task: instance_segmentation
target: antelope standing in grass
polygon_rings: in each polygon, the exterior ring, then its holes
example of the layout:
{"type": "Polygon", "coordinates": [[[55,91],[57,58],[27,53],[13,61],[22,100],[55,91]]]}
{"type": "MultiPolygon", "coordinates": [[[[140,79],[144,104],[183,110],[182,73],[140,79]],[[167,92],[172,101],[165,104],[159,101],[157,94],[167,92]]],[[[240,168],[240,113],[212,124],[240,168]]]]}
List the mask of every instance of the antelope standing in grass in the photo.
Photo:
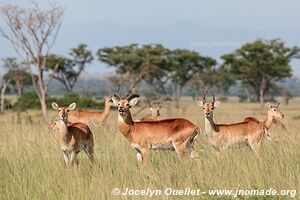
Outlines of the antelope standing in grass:
{"type": "Polygon", "coordinates": [[[151,112],[151,116],[146,116],[142,117],[139,121],[156,121],[158,116],[160,116],[160,110],[161,106],[158,104],[151,104],[150,108],[149,108],[151,112]]]}
{"type": "Polygon", "coordinates": [[[88,125],[79,122],[73,123],[68,122],[68,116],[69,112],[74,110],[76,107],[75,103],[70,104],[68,107],[60,107],[54,102],[52,102],[52,108],[58,111],[59,118],[50,125],[51,131],[52,131],[57,143],[59,144],[63,152],[65,162],[67,166],[78,166],[77,156],[79,152],[83,149],[88,156],[92,164],[94,160],[94,138],[92,133],[88,125]]]}
{"type": "Polygon", "coordinates": [[[91,124],[92,122],[101,123],[104,121],[105,121],[109,114],[110,108],[111,107],[113,103],[111,99],[111,97],[107,97],[105,100],[104,110],[102,111],[83,110],[75,110],[69,114],[69,121],[74,122],[81,122],[87,124],[91,124]]]}
{"type": "Polygon", "coordinates": [[[206,102],[207,91],[203,96],[203,100],[200,100],[200,98],[196,98],[198,105],[203,109],[205,120],[205,131],[209,138],[210,142],[217,150],[221,151],[227,148],[237,144],[244,143],[248,144],[252,150],[257,154],[261,145],[261,141],[266,129],[263,123],[259,123],[251,120],[238,123],[230,124],[216,124],[213,119],[213,110],[220,105],[221,102],[219,100],[215,101],[215,97],[213,93],[212,94],[213,98],[213,102],[206,102]]]}
{"type": "Polygon", "coordinates": [[[117,93],[115,93],[112,98],[114,105],[118,107],[118,125],[120,131],[129,142],[131,146],[135,149],[138,162],[146,166],[147,164],[147,158],[149,150],[175,150],[180,158],[185,158],[189,155],[192,159],[193,158],[199,157],[193,147],[194,142],[199,132],[199,128],[191,122],[185,119],[179,118],[169,119],[154,121],[134,122],[131,115],[130,110],[131,107],[136,105],[139,99],[139,95],[135,94],[132,94],[125,98],[123,98],[117,93]]]}
{"type": "MultiPolygon", "coordinates": [[[[277,124],[281,126],[285,131],[286,129],[286,128],[284,124],[280,121],[276,120],[279,119],[283,119],[284,117],[284,115],[280,112],[278,108],[280,104],[279,102],[277,105],[273,105],[269,102],[266,103],[267,109],[267,111],[265,120],[261,122],[257,119],[253,117],[247,117],[243,120],[246,122],[251,121],[253,121],[257,123],[263,123],[265,126],[267,131],[268,130],[269,130],[273,123],[277,125],[277,124]]],[[[269,140],[270,138],[270,136],[268,132],[266,135],[269,140]]]]}

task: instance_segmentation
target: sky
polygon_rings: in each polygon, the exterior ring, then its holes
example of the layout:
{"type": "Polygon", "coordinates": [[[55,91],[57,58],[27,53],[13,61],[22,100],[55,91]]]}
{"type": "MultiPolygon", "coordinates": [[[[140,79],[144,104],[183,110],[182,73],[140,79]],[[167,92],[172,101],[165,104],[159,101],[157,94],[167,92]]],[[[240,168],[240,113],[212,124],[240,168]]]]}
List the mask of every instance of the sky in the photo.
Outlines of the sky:
{"type": "MultiPolygon", "coordinates": [[[[254,0],[250,1],[232,0],[221,1],[219,0],[155,0],[88,0],[84,1],[80,0],[58,0],[57,3],[65,7],[65,13],[62,27],[54,48],[55,53],[66,54],[70,48],[75,46],[81,42],[85,42],[91,47],[94,52],[99,48],[104,46],[123,45],[133,42],[144,43],[154,43],[159,42],[171,48],[186,48],[198,51],[202,54],[216,58],[225,53],[229,53],[243,43],[258,38],[264,38],[268,39],[281,38],[291,46],[300,46],[300,11],[300,0],[273,1],[275,0],[254,0]]],[[[13,50],[8,42],[0,37],[0,58],[14,54],[13,50]]],[[[104,66],[96,61],[86,70],[90,71],[109,72],[110,68],[103,67],[104,66]],[[102,67],[94,67],[100,64],[102,67]]],[[[0,0],[0,6],[9,3],[23,6],[27,6],[29,1],[25,0],[0,0]]],[[[299,65],[300,61],[292,62],[293,69],[296,73],[300,73],[299,65]]],[[[46,0],[39,1],[43,5],[47,5],[46,0]]],[[[0,25],[4,23],[0,20],[0,25]]]]}

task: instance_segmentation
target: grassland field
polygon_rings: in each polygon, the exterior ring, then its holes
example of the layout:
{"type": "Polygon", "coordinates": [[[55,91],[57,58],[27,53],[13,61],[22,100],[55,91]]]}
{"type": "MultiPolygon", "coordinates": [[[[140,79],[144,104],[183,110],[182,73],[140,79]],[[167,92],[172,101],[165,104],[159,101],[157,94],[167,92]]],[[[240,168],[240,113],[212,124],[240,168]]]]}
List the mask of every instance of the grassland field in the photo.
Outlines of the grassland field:
{"type": "MultiPolygon", "coordinates": [[[[112,188],[118,188],[123,191],[125,188],[142,189],[150,188],[155,189],[176,188],[198,188],[202,190],[217,189],[267,189],[271,188],[278,189],[295,189],[300,193],[300,99],[293,99],[288,106],[282,104],[279,108],[285,116],[284,121],[287,125],[288,133],[274,126],[270,129],[271,141],[264,138],[259,159],[246,145],[219,153],[213,149],[203,133],[196,139],[195,148],[200,154],[202,162],[196,161],[185,164],[181,163],[175,152],[167,151],[151,151],[147,168],[140,167],[137,163],[135,153],[127,141],[119,131],[117,125],[117,110],[112,110],[106,122],[100,126],[96,124],[91,127],[95,137],[95,165],[91,169],[87,156],[83,153],[79,153],[79,166],[77,170],[65,168],[62,153],[48,129],[49,123],[57,113],[50,110],[48,119],[44,121],[40,111],[30,111],[19,113],[10,111],[0,117],[0,199],[102,199],[106,200],[113,199],[150,199],[146,196],[125,196],[112,194],[112,188]]],[[[261,108],[260,104],[250,103],[238,103],[235,99],[231,99],[221,104],[214,112],[215,121],[219,123],[232,123],[241,121],[247,116],[254,116],[261,120],[265,117],[266,108],[261,108]]],[[[188,119],[196,124],[203,130],[204,126],[204,119],[202,111],[191,98],[183,98],[178,109],[171,102],[170,105],[163,104],[160,119],[168,118],[181,117],[188,119]]],[[[169,196],[163,195],[150,198],[154,199],[229,199],[234,198],[229,196],[212,197],[207,195],[197,196],[169,196]]],[[[248,197],[241,196],[237,199],[290,199],[290,196],[248,197]]],[[[148,109],[134,119],[149,113],[148,109]]],[[[132,108],[132,114],[139,109],[139,106],[132,108]]]]}

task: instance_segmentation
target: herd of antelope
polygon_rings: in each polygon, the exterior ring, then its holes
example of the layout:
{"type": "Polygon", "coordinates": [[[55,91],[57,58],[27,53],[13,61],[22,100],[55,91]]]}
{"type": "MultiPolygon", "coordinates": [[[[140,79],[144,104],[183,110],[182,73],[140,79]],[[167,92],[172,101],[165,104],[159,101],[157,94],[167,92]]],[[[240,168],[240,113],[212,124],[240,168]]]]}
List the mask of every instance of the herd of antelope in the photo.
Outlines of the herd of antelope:
{"type": "MultiPolygon", "coordinates": [[[[175,151],[181,160],[189,157],[193,159],[199,158],[199,154],[195,151],[194,146],[195,140],[200,133],[200,128],[189,120],[182,118],[177,118],[158,120],[160,105],[154,105],[149,108],[152,112],[151,117],[144,117],[138,120],[133,120],[130,110],[130,108],[136,105],[139,99],[139,94],[133,94],[123,97],[117,92],[106,99],[103,113],[99,111],[76,110],[76,103],[72,103],[67,107],[60,107],[53,101],[52,108],[58,112],[58,116],[55,121],[50,124],[50,128],[57,142],[60,146],[67,166],[78,166],[77,154],[83,149],[93,165],[94,159],[94,136],[88,125],[93,121],[102,122],[107,118],[111,106],[117,107],[118,111],[118,126],[121,133],[129,142],[135,151],[138,162],[145,166],[147,165],[147,159],[149,150],[168,150],[175,151]]],[[[245,143],[258,155],[263,137],[265,136],[270,139],[268,131],[274,121],[278,118],[282,119],[284,116],[278,109],[279,103],[275,106],[268,102],[266,117],[264,121],[260,121],[253,117],[248,117],[239,123],[229,124],[215,124],[213,117],[213,110],[219,106],[221,102],[215,99],[215,95],[211,92],[213,98],[211,102],[206,101],[207,95],[207,91],[202,98],[195,98],[196,103],[203,109],[204,116],[205,132],[211,144],[216,150],[221,151],[238,144],[245,143]]]]}

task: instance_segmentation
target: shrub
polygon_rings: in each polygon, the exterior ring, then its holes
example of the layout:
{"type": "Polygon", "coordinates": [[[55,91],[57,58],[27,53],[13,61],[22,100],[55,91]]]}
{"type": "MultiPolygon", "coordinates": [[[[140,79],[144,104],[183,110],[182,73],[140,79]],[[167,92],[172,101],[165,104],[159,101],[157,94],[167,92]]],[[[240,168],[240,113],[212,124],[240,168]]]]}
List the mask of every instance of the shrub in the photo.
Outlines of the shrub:
{"type": "Polygon", "coordinates": [[[90,98],[84,97],[80,97],[78,94],[70,93],[63,96],[64,97],[55,98],[51,98],[47,101],[48,103],[48,107],[51,107],[51,102],[55,101],[59,106],[67,106],[74,102],[77,104],[77,108],[82,109],[92,108],[97,109],[103,109],[104,105],[104,103],[103,102],[99,103],[94,100],[90,98]]]}
{"type": "Polygon", "coordinates": [[[38,96],[37,95],[35,92],[27,92],[29,93],[24,93],[17,101],[13,106],[13,109],[19,111],[23,111],[27,109],[39,109],[41,108],[38,96]]]}
{"type": "MultiPolygon", "coordinates": [[[[47,99],[47,104],[48,108],[51,108],[51,104],[52,102],[56,102],[59,106],[66,106],[74,102],[76,102],[77,106],[77,108],[83,109],[90,108],[99,109],[103,109],[104,105],[104,103],[99,103],[90,98],[82,97],[76,94],[71,93],[61,97],[51,97],[47,99]]],[[[13,109],[19,111],[23,111],[29,109],[41,109],[40,103],[37,95],[33,92],[28,92],[18,99],[16,103],[13,105],[13,109]]]]}

